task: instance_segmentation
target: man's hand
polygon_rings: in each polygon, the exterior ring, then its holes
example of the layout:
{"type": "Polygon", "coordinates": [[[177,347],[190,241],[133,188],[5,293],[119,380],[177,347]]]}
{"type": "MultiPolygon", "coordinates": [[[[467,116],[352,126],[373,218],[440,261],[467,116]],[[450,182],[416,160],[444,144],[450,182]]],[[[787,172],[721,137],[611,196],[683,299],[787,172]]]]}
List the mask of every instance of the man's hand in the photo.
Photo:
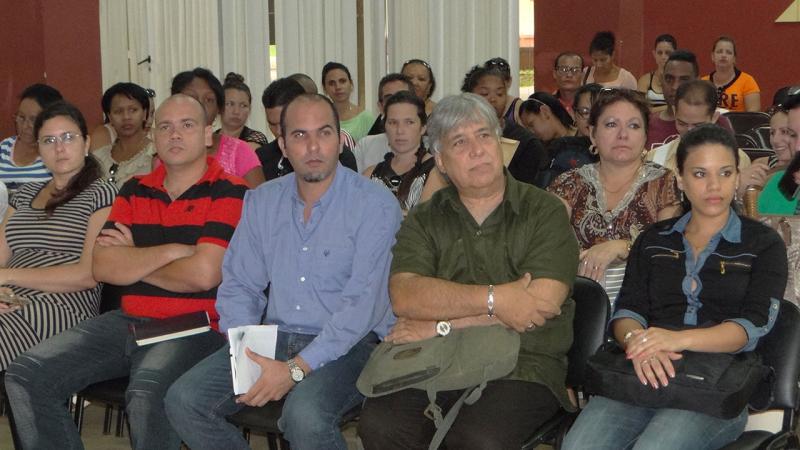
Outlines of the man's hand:
{"type": "Polygon", "coordinates": [[[496,286],[495,291],[495,314],[500,321],[519,332],[529,331],[535,327],[544,325],[546,321],[560,314],[561,310],[558,303],[552,302],[535,295],[534,289],[531,285],[532,279],[530,273],[525,273],[523,277],[516,281],[496,286]]]}
{"type": "Polygon", "coordinates": [[[390,331],[384,340],[396,344],[401,344],[419,341],[430,338],[437,336],[436,329],[436,321],[421,320],[417,320],[400,317],[390,331]]]}
{"type": "Polygon", "coordinates": [[[115,221],[114,225],[116,229],[104,229],[100,231],[100,234],[97,238],[96,243],[102,247],[119,246],[127,246],[131,247],[135,246],[131,231],[128,227],[121,223],[115,221]]]}
{"type": "Polygon", "coordinates": [[[290,370],[287,363],[268,358],[257,354],[246,347],[245,351],[248,357],[255,362],[261,367],[261,374],[258,380],[247,392],[236,399],[236,403],[243,403],[249,406],[263,406],[270,401],[276,401],[282,398],[294,387],[295,383],[291,378],[290,370]]]}

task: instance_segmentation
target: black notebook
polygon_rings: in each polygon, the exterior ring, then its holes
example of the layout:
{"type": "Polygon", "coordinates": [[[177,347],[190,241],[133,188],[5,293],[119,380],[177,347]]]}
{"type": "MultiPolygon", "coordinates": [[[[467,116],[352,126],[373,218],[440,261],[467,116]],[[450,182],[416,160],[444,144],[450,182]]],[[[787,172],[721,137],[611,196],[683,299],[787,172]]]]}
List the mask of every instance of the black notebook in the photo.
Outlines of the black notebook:
{"type": "Polygon", "coordinates": [[[129,325],[138,346],[143,346],[164,341],[193,335],[205,332],[211,330],[209,316],[205,310],[191,313],[184,314],[164,319],[155,319],[148,322],[136,325],[129,325]]]}

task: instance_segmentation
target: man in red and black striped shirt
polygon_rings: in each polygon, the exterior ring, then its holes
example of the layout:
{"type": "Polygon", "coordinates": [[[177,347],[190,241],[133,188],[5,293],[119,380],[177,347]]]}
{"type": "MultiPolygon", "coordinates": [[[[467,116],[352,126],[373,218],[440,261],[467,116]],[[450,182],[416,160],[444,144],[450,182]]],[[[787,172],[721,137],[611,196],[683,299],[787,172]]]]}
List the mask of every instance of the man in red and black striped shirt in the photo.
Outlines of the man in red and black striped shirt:
{"type": "Polygon", "coordinates": [[[202,106],[196,99],[180,94],[168,98],[156,112],[154,132],[155,147],[163,164],[151,173],[131,180],[124,185],[114,203],[108,221],[95,246],[93,272],[96,280],[125,286],[121,308],[83,322],[78,326],[47,341],[28,352],[16,366],[17,378],[26,380],[25,386],[15,386],[20,391],[25,391],[25,401],[13,406],[20,409],[19,429],[25,431],[26,448],[81,448],[79,435],[68,413],[61,405],[64,398],[92,383],[124,376],[131,376],[125,398],[133,449],[178,448],[181,440],[172,429],[164,411],[163,397],[172,382],[199,361],[222,346],[225,341],[222,335],[213,331],[138,347],[128,332],[129,326],[194,311],[207,311],[215,329],[218,318],[214,306],[217,287],[221,281],[221,265],[225,250],[239,220],[246,186],[244,180],[227,175],[215,160],[206,156],[206,147],[211,145],[211,129],[202,106]]]}

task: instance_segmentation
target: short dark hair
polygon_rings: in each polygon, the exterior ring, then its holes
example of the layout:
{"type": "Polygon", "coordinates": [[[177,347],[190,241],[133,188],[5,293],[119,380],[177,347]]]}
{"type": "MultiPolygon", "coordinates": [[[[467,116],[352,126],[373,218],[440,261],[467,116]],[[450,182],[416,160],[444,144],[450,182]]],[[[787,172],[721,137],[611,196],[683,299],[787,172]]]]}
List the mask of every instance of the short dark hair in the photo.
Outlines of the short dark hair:
{"type": "MultiPolygon", "coordinates": [[[[49,218],[58,207],[64,205],[102,176],[100,165],[93,155],[87,154],[84,161],[84,165],[79,172],[72,176],[66,186],[61,190],[56,191],[47,202],[45,206],[45,214],[49,218]]],[[[39,140],[39,134],[44,123],[49,120],[58,117],[64,117],[77,125],[83,138],[87,138],[88,130],[85,119],[80,110],[70,103],[62,100],[50,104],[38,115],[34,123],[34,136],[39,140]]]]}
{"type": "Polygon", "coordinates": [[[718,37],[715,41],[713,46],[712,47],[712,51],[713,53],[716,49],[717,44],[721,42],[728,42],[732,45],[733,51],[734,56],[736,56],[736,45],[734,40],[731,36],[723,35],[718,37]]]}
{"type": "Polygon", "coordinates": [[[574,121],[570,115],[558,99],[551,94],[543,91],[532,93],[520,106],[520,113],[525,112],[531,112],[535,114],[539,114],[542,105],[546,105],[564,126],[568,128],[574,126],[574,121]]]}
{"type": "Polygon", "coordinates": [[[695,148],[704,144],[719,144],[723,146],[734,155],[735,163],[738,172],[739,160],[739,155],[737,142],[731,132],[723,128],[716,124],[701,124],[687,132],[681,139],[677,147],[676,156],[677,169],[679,174],[683,172],[685,162],[690,152],[695,148]]]}
{"type": "MultiPolygon", "coordinates": [[[[107,124],[110,120],[111,104],[115,96],[120,95],[137,102],[145,112],[145,118],[149,116],[150,112],[150,98],[145,88],[137,84],[128,82],[121,82],[113,85],[105,91],[101,99],[101,107],[104,114],[104,119],[107,124]]],[[[144,123],[141,125],[144,127],[144,123]]]]}
{"type": "Polygon", "coordinates": [[[233,72],[229,72],[226,76],[223,85],[223,91],[229,89],[235,89],[244,92],[248,96],[248,101],[252,103],[252,97],[250,89],[248,85],[246,84],[243,76],[239,74],[233,72]]]}
{"type": "Polygon", "coordinates": [[[20,95],[20,101],[26,99],[30,99],[36,102],[40,108],[45,109],[50,105],[63,99],[63,97],[58,90],[48,85],[40,83],[36,83],[25,88],[20,95]]]}
{"type": "Polygon", "coordinates": [[[677,41],[675,37],[673,35],[669,34],[661,34],[657,36],[655,40],[654,47],[658,45],[659,43],[664,42],[668,43],[672,46],[673,50],[677,50],[677,41]]]}
{"type": "Polygon", "coordinates": [[[672,52],[669,57],[665,65],[673,61],[679,61],[688,63],[692,65],[695,77],[699,77],[699,68],[696,56],[695,54],[688,50],[683,49],[679,49],[672,52]]]}
{"type": "Polygon", "coordinates": [[[603,88],[603,86],[597,83],[589,83],[581,86],[576,92],[573,101],[573,109],[578,109],[578,102],[581,96],[587,93],[590,94],[590,104],[594,104],[599,93],[603,88]]]}
{"type": "Polygon", "coordinates": [[[383,119],[385,124],[386,118],[386,112],[388,112],[390,106],[403,103],[417,107],[417,115],[419,118],[422,125],[427,125],[427,114],[425,108],[425,102],[421,99],[412,91],[399,91],[389,97],[384,105],[384,111],[385,111],[383,119]]]}
{"type": "Polygon", "coordinates": [[[681,84],[677,90],[675,96],[675,110],[681,100],[690,105],[702,105],[706,106],[708,115],[713,115],[716,109],[717,101],[717,89],[710,81],[704,80],[694,80],[681,84]]]}
{"type": "Polygon", "coordinates": [[[592,53],[596,51],[600,51],[609,55],[613,55],[615,48],[615,36],[613,32],[609,31],[602,31],[597,33],[596,33],[590,43],[589,52],[592,53]]]}
{"type": "Polygon", "coordinates": [[[339,115],[332,101],[326,96],[319,94],[307,93],[305,91],[292,99],[282,110],[280,116],[280,132],[281,136],[286,136],[286,116],[290,105],[295,102],[303,100],[311,102],[322,102],[328,105],[333,115],[337,133],[339,136],[341,132],[339,115]]]}
{"type": "Polygon", "coordinates": [[[265,109],[277,107],[283,107],[287,105],[298,96],[307,92],[300,83],[290,77],[281,78],[270,83],[264,91],[262,97],[262,103],[265,109]]]}
{"type": "Polygon", "coordinates": [[[626,102],[631,104],[638,109],[642,117],[643,123],[643,127],[646,133],[649,126],[649,104],[644,96],[641,92],[629,89],[617,88],[605,88],[600,91],[596,101],[592,104],[589,120],[589,124],[596,128],[599,118],[607,108],[616,103],[621,102],[626,102]]]}
{"type": "Polygon", "coordinates": [[[221,112],[224,108],[224,90],[219,80],[209,69],[198,67],[191,70],[178,73],[173,79],[171,85],[171,95],[180,93],[196,78],[204,79],[215,95],[218,108],[221,112]]]}
{"type": "Polygon", "coordinates": [[[352,83],[352,78],[349,69],[344,65],[340,63],[336,62],[328,62],[323,66],[322,73],[322,83],[324,87],[325,81],[327,75],[330,71],[338,69],[344,71],[347,76],[349,81],[352,83]]]}
{"type": "Polygon", "coordinates": [[[407,76],[400,73],[390,73],[381,78],[379,82],[378,91],[378,100],[382,102],[382,91],[385,85],[389,83],[398,81],[403,82],[407,85],[409,91],[414,92],[414,87],[412,82],[407,76]]]}
{"type": "Polygon", "coordinates": [[[504,74],[497,68],[493,66],[489,67],[485,66],[473,66],[466,74],[460,91],[467,93],[472,93],[482,78],[489,76],[494,76],[505,82],[504,74]]]}
{"type": "Polygon", "coordinates": [[[408,60],[404,62],[401,68],[401,74],[408,65],[415,64],[421,65],[427,69],[431,85],[428,94],[427,92],[428,97],[432,96],[435,90],[436,86],[436,80],[431,67],[429,63],[421,59],[414,58],[408,60]]]}
{"type": "Polygon", "coordinates": [[[490,59],[484,63],[484,66],[488,68],[491,67],[496,67],[503,75],[505,80],[511,80],[511,70],[510,65],[507,60],[501,57],[496,57],[491,59],[490,59]]]}
{"type": "Polygon", "coordinates": [[[555,69],[559,66],[559,62],[562,57],[575,57],[579,58],[582,67],[584,66],[584,62],[583,57],[579,54],[575,52],[571,51],[566,51],[559,54],[558,54],[554,60],[554,69],[555,69]]]}

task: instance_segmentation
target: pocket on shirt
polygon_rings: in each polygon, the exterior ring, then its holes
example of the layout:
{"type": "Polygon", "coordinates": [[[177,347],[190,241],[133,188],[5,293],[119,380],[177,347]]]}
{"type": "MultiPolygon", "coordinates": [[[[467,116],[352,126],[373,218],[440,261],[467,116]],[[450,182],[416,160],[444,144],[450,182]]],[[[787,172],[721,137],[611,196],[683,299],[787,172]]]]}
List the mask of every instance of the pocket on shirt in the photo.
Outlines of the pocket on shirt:
{"type": "Polygon", "coordinates": [[[318,247],[315,253],[315,269],[316,276],[319,282],[317,286],[326,291],[342,289],[351,275],[355,248],[351,246],[335,245],[323,245],[318,247]]]}

